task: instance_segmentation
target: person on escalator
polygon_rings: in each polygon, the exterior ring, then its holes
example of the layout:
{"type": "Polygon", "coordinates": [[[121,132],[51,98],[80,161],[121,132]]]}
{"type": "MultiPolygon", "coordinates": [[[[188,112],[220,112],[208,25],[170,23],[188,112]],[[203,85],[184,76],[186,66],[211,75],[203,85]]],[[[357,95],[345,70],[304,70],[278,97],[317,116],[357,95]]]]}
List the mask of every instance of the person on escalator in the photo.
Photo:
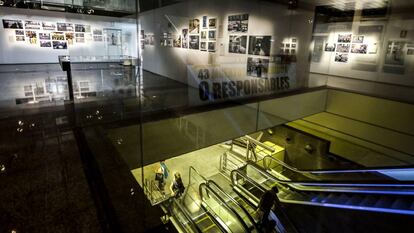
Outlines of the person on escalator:
{"type": "Polygon", "coordinates": [[[173,196],[177,198],[181,197],[184,192],[185,188],[183,183],[181,177],[180,173],[176,172],[174,175],[173,182],[171,184],[170,188],[172,195],[173,196]]]}
{"type": "Polygon", "coordinates": [[[275,186],[274,185],[271,189],[266,191],[261,198],[257,210],[259,221],[263,228],[266,228],[269,222],[269,215],[272,208],[275,203],[279,205],[279,200],[277,196],[278,190],[279,189],[275,186]]]}

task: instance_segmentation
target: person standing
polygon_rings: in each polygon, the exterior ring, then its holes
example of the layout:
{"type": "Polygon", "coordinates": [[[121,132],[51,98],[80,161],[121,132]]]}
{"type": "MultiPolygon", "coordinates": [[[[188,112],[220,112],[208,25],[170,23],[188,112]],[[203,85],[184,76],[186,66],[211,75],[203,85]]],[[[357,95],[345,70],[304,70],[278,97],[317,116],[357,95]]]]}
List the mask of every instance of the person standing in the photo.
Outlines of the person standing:
{"type": "Polygon", "coordinates": [[[165,165],[165,160],[161,160],[160,162],[160,166],[163,170],[164,179],[167,180],[169,175],[169,170],[166,164],[165,165]]]}
{"type": "Polygon", "coordinates": [[[174,175],[174,178],[172,184],[171,182],[170,190],[172,194],[172,196],[175,196],[177,198],[181,197],[184,192],[185,188],[185,187],[182,181],[180,173],[176,172],[174,175]]]}
{"type": "Polygon", "coordinates": [[[271,189],[266,191],[261,198],[258,207],[257,211],[259,219],[261,225],[265,227],[268,224],[269,220],[269,214],[274,204],[274,203],[278,201],[277,192],[278,194],[278,188],[274,185],[271,189]]]}

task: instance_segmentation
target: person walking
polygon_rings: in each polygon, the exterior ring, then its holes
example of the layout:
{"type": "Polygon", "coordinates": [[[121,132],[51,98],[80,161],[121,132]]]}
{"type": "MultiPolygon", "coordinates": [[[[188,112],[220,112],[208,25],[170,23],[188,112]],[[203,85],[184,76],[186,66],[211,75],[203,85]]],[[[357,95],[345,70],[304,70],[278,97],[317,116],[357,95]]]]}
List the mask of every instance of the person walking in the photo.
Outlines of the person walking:
{"type": "Polygon", "coordinates": [[[274,185],[271,189],[266,191],[261,198],[258,207],[257,211],[259,219],[259,223],[264,227],[268,225],[269,219],[269,214],[275,202],[278,201],[277,192],[278,194],[278,188],[274,185]]]}
{"type": "Polygon", "coordinates": [[[163,169],[164,179],[167,180],[169,175],[169,170],[166,164],[165,165],[165,160],[161,160],[160,163],[160,167],[163,169]]]}
{"type": "Polygon", "coordinates": [[[170,190],[173,196],[177,198],[181,197],[183,195],[185,188],[185,187],[182,181],[180,173],[176,172],[174,175],[174,178],[172,184],[171,182],[170,190]]]}

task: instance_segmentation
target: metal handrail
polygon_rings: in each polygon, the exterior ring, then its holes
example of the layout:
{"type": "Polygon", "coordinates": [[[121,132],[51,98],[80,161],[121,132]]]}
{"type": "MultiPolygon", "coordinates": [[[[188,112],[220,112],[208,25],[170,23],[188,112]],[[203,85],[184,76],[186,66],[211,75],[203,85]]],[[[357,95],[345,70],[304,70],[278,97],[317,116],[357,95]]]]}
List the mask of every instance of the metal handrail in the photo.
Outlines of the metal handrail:
{"type": "Polygon", "coordinates": [[[203,232],[202,231],[197,224],[195,224],[194,220],[192,218],[188,213],[181,205],[178,201],[178,200],[174,198],[172,202],[174,203],[172,204],[175,204],[180,211],[181,212],[182,212],[187,220],[187,221],[191,223],[193,227],[195,227],[197,232],[199,233],[203,232]]]}
{"type": "Polygon", "coordinates": [[[229,210],[232,215],[235,216],[243,227],[243,228],[246,233],[250,232],[248,227],[239,214],[220,197],[214,190],[205,183],[202,183],[199,187],[199,192],[202,199],[203,199],[203,194],[202,190],[204,186],[207,191],[207,195],[209,195],[208,192],[210,192],[214,194],[218,200],[219,201],[223,204],[225,208],[229,210]]]}
{"type": "Polygon", "coordinates": [[[232,202],[239,208],[242,210],[252,224],[252,225],[256,230],[257,228],[256,223],[252,216],[249,213],[243,206],[238,203],[235,199],[225,192],[224,191],[216,182],[212,180],[208,180],[207,183],[208,186],[212,185],[216,187],[222,194],[232,202]]]}

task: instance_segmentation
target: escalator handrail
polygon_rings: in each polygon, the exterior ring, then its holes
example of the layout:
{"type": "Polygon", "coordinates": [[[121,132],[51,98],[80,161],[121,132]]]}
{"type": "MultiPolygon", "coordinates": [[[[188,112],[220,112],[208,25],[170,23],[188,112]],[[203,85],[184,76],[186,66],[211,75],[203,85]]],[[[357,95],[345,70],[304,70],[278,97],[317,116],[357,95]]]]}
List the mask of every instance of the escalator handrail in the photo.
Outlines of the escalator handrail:
{"type": "Polygon", "coordinates": [[[230,206],[210,187],[205,183],[201,183],[199,187],[199,191],[201,199],[203,200],[203,195],[202,188],[205,187],[205,189],[212,193],[217,197],[218,201],[222,203],[226,208],[227,209],[236,217],[243,227],[246,233],[250,232],[249,231],[249,229],[245,222],[243,220],[241,216],[230,206]]]}
{"type": "MultiPolygon", "coordinates": [[[[326,191],[330,191],[339,192],[337,191],[346,192],[350,192],[357,187],[370,188],[387,188],[391,187],[400,188],[404,187],[409,188],[414,188],[414,184],[388,183],[337,183],[332,181],[316,182],[312,181],[308,181],[282,180],[265,171],[260,167],[256,164],[251,162],[247,162],[246,166],[250,166],[254,168],[258,172],[268,178],[273,180],[278,183],[288,185],[290,188],[301,191],[319,191],[317,192],[326,191]],[[333,190],[326,187],[340,187],[344,190],[333,190]],[[321,188],[319,189],[309,188],[313,186],[321,188]]],[[[365,190],[365,192],[375,193],[380,194],[389,194],[410,195],[414,195],[414,190],[409,190],[408,192],[404,192],[400,190],[398,192],[394,192],[381,190],[374,190],[365,190]]],[[[364,191],[358,190],[362,193],[364,191]]]]}
{"type": "Polygon", "coordinates": [[[195,227],[198,233],[202,233],[202,231],[199,227],[194,221],[187,211],[184,209],[178,201],[177,199],[173,198],[173,201],[174,203],[180,210],[184,215],[189,222],[195,227]]]}
{"type": "Polygon", "coordinates": [[[236,205],[237,205],[237,207],[241,209],[248,218],[254,228],[257,229],[257,226],[255,221],[253,218],[245,208],[241,205],[231,196],[224,191],[216,182],[212,180],[208,180],[207,183],[208,186],[212,185],[216,187],[223,195],[236,205]]]}
{"type": "Polygon", "coordinates": [[[200,177],[205,181],[203,182],[207,182],[207,179],[202,175],[192,166],[190,166],[189,169],[189,185],[191,185],[191,176],[192,178],[191,173],[193,171],[200,177]]]}
{"type": "Polygon", "coordinates": [[[268,168],[266,161],[267,160],[272,160],[276,162],[280,165],[292,171],[303,174],[325,174],[346,173],[354,173],[373,172],[382,172],[399,171],[403,171],[408,169],[412,170],[414,167],[395,168],[383,169],[374,168],[358,169],[352,169],[332,170],[300,170],[295,167],[291,166],[280,160],[270,155],[268,155],[264,157],[263,161],[263,165],[267,170],[268,168]]]}

